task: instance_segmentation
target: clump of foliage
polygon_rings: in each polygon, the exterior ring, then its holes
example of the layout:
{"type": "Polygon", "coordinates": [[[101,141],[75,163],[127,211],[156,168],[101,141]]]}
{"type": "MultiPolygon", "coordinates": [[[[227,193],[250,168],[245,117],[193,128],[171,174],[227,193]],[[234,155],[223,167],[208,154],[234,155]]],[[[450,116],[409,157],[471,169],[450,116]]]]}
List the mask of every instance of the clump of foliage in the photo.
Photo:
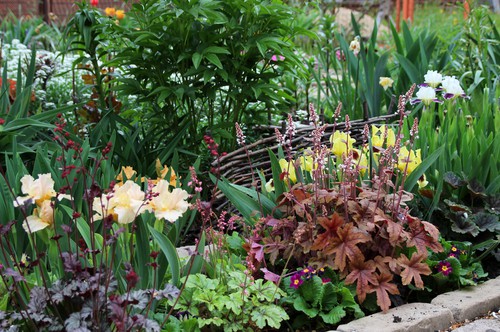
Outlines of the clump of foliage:
{"type": "MultiPolygon", "coordinates": [[[[411,150],[418,131],[417,122],[413,124],[409,140],[404,142],[401,135],[406,104],[413,92],[412,88],[407,94],[400,97],[398,108],[401,116],[397,133],[386,127],[380,134],[380,129],[369,140],[369,129],[365,127],[363,143],[367,146],[364,150],[352,147],[354,141],[349,134],[349,119],[347,118],[347,133],[334,132],[331,139],[332,145],[331,150],[323,145],[321,141],[325,127],[319,124],[317,115],[311,106],[310,117],[316,126],[311,135],[312,148],[309,153],[296,159],[291,158],[293,152],[289,143],[294,132],[293,121],[289,120],[286,135],[278,134],[278,139],[287,149],[288,158],[280,161],[271,153],[274,191],[269,195],[245,192],[250,196],[257,197],[262,204],[262,209],[245,215],[247,222],[254,222],[253,229],[245,246],[248,253],[247,261],[249,268],[256,272],[264,263],[280,275],[286,269],[310,265],[317,269],[327,267],[333,269],[346,284],[356,284],[357,299],[361,304],[373,292],[380,308],[385,311],[391,306],[390,295],[399,295],[398,285],[414,285],[418,288],[424,288],[422,277],[433,273],[425,262],[429,252],[439,252],[443,250],[439,240],[439,231],[434,225],[411,215],[407,204],[414,196],[404,190],[405,182],[415,183],[431,161],[422,162],[418,151],[411,150]],[[371,169],[368,160],[370,154],[376,158],[372,163],[375,167],[371,169]],[[276,202],[273,208],[269,198],[274,198],[276,202]],[[335,155],[336,160],[332,159],[330,153],[335,155]]],[[[219,186],[230,199],[241,198],[236,186],[219,186]]]]}
{"type": "MultiPolygon", "coordinates": [[[[133,290],[139,278],[130,267],[125,277],[127,281],[127,292],[120,294],[116,278],[112,277],[112,272],[82,266],[76,255],[65,252],[60,255],[66,276],[54,281],[50,287],[35,286],[30,290],[28,303],[24,304],[19,303],[20,298],[12,299],[20,306],[18,311],[10,312],[0,311],[1,328],[20,328],[24,330],[33,329],[45,329],[49,331],[57,331],[77,329],[84,331],[97,330],[107,330],[111,325],[116,326],[118,331],[160,331],[160,324],[146,316],[152,304],[152,300],[171,299],[179,295],[179,290],[168,283],[164,290],[145,289],[133,290]]],[[[26,280],[17,270],[8,267],[2,274],[3,280],[13,291],[17,292],[17,288],[25,286],[26,280]]],[[[32,269],[41,262],[37,261],[29,264],[32,269]]],[[[3,227],[2,232],[8,231],[12,224],[7,227],[3,227]]]]}
{"type": "Polygon", "coordinates": [[[255,279],[243,271],[244,265],[237,268],[226,263],[215,266],[218,275],[215,279],[202,274],[189,275],[179,301],[175,308],[189,317],[195,317],[199,328],[223,329],[225,331],[252,331],[269,327],[278,329],[282,322],[289,319],[285,309],[274,303],[286,294],[272,282],[260,278],[255,279]]]}
{"type": "Polygon", "coordinates": [[[333,272],[329,269],[307,267],[296,272],[284,279],[283,287],[288,295],[283,299],[284,303],[292,305],[299,314],[295,316],[292,325],[295,328],[303,328],[308,325],[309,328],[315,328],[326,327],[326,324],[337,324],[349,314],[353,314],[356,319],[364,316],[364,314],[355,300],[353,292],[340,281],[338,279],[338,275],[333,272]],[[320,322],[317,317],[321,318],[324,324],[320,322]],[[316,323],[312,324],[314,318],[316,318],[316,323]]]}
{"type": "Polygon", "coordinates": [[[205,132],[210,131],[217,141],[222,140],[224,150],[229,140],[234,138],[233,122],[239,121],[249,124],[266,122],[268,109],[276,109],[290,97],[286,91],[282,91],[273,80],[300,63],[293,51],[291,39],[296,32],[293,28],[293,8],[277,2],[265,0],[237,1],[158,1],[148,0],[134,4],[128,15],[133,29],[123,29],[117,25],[116,40],[125,43],[113,60],[125,70],[118,91],[137,96],[137,101],[144,106],[142,111],[133,116],[136,121],[149,124],[145,139],[152,142],[164,142],[170,140],[173,133],[166,128],[186,128],[190,137],[182,140],[186,147],[198,149],[190,142],[199,142],[205,132]]]}
{"type": "MultiPolygon", "coordinates": [[[[191,267],[183,270],[173,243],[177,243],[189,216],[188,192],[181,188],[173,169],[159,164],[158,179],[143,179],[128,167],[123,167],[121,173],[116,171],[110,162],[113,145],[110,141],[102,151],[92,152],[87,142],[82,142],[67,131],[64,117],[59,113],[53,134],[54,154],[49,154],[41,149],[37,151],[32,171],[28,170],[19,155],[6,159],[6,168],[0,167],[1,207],[8,223],[0,226],[1,240],[0,273],[4,287],[1,296],[3,322],[29,329],[44,328],[58,330],[75,328],[90,329],[144,330],[157,331],[169,320],[171,314],[163,312],[160,318],[152,316],[160,302],[178,295],[177,286],[182,275],[200,272],[200,258],[194,257],[186,263],[191,267]],[[27,173],[37,174],[35,178],[27,173]]],[[[204,246],[203,238],[199,243],[200,251],[204,246]]]]}

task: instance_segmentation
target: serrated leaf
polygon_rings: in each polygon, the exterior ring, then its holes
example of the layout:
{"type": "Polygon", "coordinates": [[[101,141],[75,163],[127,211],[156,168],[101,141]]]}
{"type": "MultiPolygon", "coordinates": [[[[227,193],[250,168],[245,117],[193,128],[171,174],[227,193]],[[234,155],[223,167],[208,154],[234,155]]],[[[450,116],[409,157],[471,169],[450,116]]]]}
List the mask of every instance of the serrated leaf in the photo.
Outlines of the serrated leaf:
{"type": "Polygon", "coordinates": [[[290,319],[289,317],[283,308],[279,307],[275,305],[263,305],[252,311],[251,318],[254,323],[261,329],[267,326],[277,329],[281,327],[281,321],[290,319]]]}
{"type": "Polygon", "coordinates": [[[477,214],[473,215],[470,219],[478,226],[479,230],[484,231],[488,230],[489,231],[493,232],[500,231],[500,226],[499,217],[493,214],[488,213],[484,212],[478,212],[477,214]]]}
{"type": "Polygon", "coordinates": [[[311,307],[300,295],[299,297],[298,297],[294,300],[293,305],[295,310],[303,312],[308,316],[311,318],[313,318],[317,316],[319,312],[319,310],[320,309],[311,307]]]}
{"type": "Polygon", "coordinates": [[[446,172],[443,177],[443,181],[447,183],[456,189],[457,188],[464,185],[465,183],[459,176],[452,172],[446,172]]]}
{"type": "Polygon", "coordinates": [[[336,306],[331,310],[327,313],[320,312],[319,316],[324,320],[325,323],[330,324],[337,324],[342,318],[346,316],[346,312],[342,306],[336,306]]]}

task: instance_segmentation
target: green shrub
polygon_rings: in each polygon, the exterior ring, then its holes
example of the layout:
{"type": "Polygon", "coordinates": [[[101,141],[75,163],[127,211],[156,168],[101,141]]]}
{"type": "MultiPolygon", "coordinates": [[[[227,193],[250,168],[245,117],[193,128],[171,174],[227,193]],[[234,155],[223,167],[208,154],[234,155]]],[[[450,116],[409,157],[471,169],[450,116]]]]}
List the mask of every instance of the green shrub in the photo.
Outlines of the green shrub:
{"type": "Polygon", "coordinates": [[[223,150],[232,145],[234,134],[233,123],[238,121],[249,125],[266,122],[268,110],[277,110],[290,96],[272,81],[295,66],[301,66],[290,44],[295,32],[289,24],[293,21],[293,10],[277,1],[257,0],[219,1],[215,0],[205,1],[196,0],[184,1],[175,0],[169,1],[145,0],[133,5],[129,15],[133,28],[117,28],[115,37],[126,45],[114,55],[114,62],[124,68],[125,72],[118,90],[125,94],[136,95],[138,103],[146,106],[134,115],[135,120],[149,129],[144,139],[160,144],[171,140],[178,128],[188,127],[188,133],[178,145],[197,154],[203,133],[209,131],[218,140],[222,140],[223,150]]]}

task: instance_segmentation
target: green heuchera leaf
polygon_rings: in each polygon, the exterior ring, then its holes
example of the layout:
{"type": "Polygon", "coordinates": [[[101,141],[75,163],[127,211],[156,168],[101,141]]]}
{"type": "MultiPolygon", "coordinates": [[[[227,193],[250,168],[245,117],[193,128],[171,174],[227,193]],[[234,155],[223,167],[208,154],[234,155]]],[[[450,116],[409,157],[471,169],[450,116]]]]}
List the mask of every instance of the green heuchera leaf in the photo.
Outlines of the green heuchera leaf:
{"type": "Polygon", "coordinates": [[[218,296],[218,293],[212,290],[201,290],[201,289],[194,292],[193,297],[199,302],[205,303],[208,309],[208,310],[213,311],[217,306],[217,309],[223,308],[224,304],[220,302],[220,300],[218,296]]]}
{"type": "Polygon", "coordinates": [[[249,290],[254,293],[258,300],[263,301],[271,302],[275,299],[278,299],[286,294],[273,283],[274,282],[268,281],[264,283],[264,279],[257,279],[253,285],[249,286],[249,290]]]}
{"type": "Polygon", "coordinates": [[[219,317],[212,317],[214,318],[204,319],[198,319],[200,329],[201,328],[204,326],[211,325],[219,326],[219,327],[223,325],[226,321],[219,317]]]}
{"type": "Polygon", "coordinates": [[[243,305],[243,299],[240,292],[237,293],[233,293],[229,295],[229,299],[225,304],[225,305],[227,309],[232,311],[237,315],[241,314],[241,309],[243,305]]]}
{"type": "Polygon", "coordinates": [[[268,326],[276,329],[280,328],[281,322],[289,319],[289,317],[283,308],[275,305],[264,305],[259,307],[252,311],[251,318],[259,328],[263,328],[267,325],[268,326]]]}
{"type": "Polygon", "coordinates": [[[229,289],[236,290],[234,289],[241,291],[242,285],[244,284],[248,284],[247,277],[243,272],[239,271],[233,271],[229,273],[230,277],[227,284],[229,288],[229,289]]]}
{"type": "MultiPolygon", "coordinates": [[[[216,279],[210,279],[205,276],[206,275],[200,274],[196,274],[194,275],[190,275],[186,284],[186,288],[197,288],[203,290],[215,290],[220,282],[216,279]]],[[[181,280],[183,281],[186,279],[184,278],[181,280]]]]}

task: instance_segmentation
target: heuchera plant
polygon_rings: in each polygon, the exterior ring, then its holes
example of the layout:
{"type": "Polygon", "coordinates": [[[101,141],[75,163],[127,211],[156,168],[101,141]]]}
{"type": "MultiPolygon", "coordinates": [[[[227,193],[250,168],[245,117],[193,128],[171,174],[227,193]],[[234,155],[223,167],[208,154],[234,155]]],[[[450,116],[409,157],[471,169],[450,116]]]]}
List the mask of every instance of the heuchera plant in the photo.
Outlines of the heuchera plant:
{"type": "MultiPolygon", "coordinates": [[[[409,139],[405,142],[401,134],[406,105],[413,93],[414,86],[408,93],[400,97],[398,107],[400,115],[399,127],[393,144],[388,144],[390,129],[386,127],[379,138],[383,143],[376,147],[375,138],[369,138],[369,129],[365,127],[362,149],[353,148],[348,116],[346,133],[333,132],[331,149],[320,143],[326,126],[320,124],[314,109],[310,107],[310,117],[314,125],[311,140],[312,146],[309,154],[311,171],[304,171],[306,164],[292,158],[293,151],[288,143],[293,135],[293,122],[289,120],[286,135],[278,134],[278,139],[287,151],[287,163],[281,168],[276,157],[272,155],[274,192],[270,197],[274,197],[277,203],[273,213],[263,216],[257,221],[245,247],[248,253],[247,261],[251,270],[256,271],[265,264],[279,274],[287,269],[303,266],[311,266],[317,269],[327,267],[332,268],[347,285],[355,284],[358,301],[362,303],[370,293],[376,294],[377,303],[384,312],[391,306],[390,295],[399,295],[398,284],[413,285],[418,288],[425,287],[421,276],[432,274],[431,268],[425,263],[429,252],[439,252],[444,250],[439,242],[439,231],[435,226],[411,215],[405,203],[413,199],[413,195],[403,190],[407,175],[415,170],[420,162],[419,151],[412,151],[413,142],[418,132],[417,123],[413,124],[409,139]]],[[[336,112],[337,118],[340,108],[336,112]]]]}

